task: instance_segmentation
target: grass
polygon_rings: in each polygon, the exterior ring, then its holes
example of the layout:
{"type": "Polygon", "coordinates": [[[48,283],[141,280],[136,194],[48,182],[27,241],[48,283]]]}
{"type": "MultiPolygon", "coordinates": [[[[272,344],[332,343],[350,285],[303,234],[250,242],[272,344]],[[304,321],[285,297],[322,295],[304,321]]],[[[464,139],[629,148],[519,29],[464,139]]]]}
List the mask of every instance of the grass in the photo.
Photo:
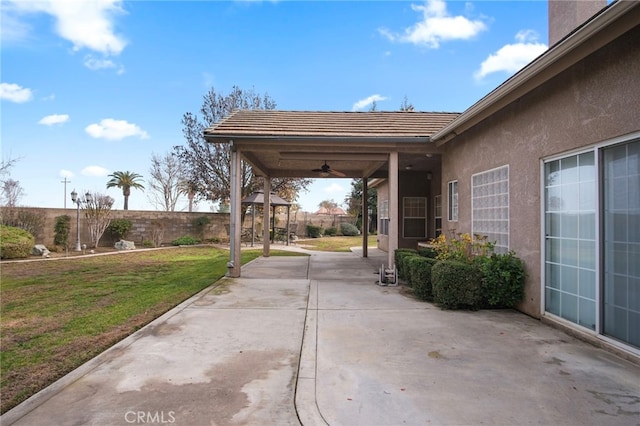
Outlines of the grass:
{"type": "MultiPolygon", "coordinates": [[[[345,252],[350,251],[350,248],[356,246],[362,247],[362,236],[327,236],[325,237],[310,239],[305,239],[299,242],[298,245],[303,248],[320,251],[345,252]]],[[[368,247],[377,247],[376,235],[370,235],[368,238],[368,247]]]]}
{"type": "MultiPolygon", "coordinates": [[[[124,253],[106,256],[83,257],[23,263],[2,263],[0,334],[2,350],[0,354],[0,412],[5,412],[193,295],[213,284],[226,273],[226,266],[229,256],[228,250],[199,246],[124,253]]],[[[242,264],[261,256],[261,250],[242,250],[242,264]]],[[[293,253],[274,250],[273,255],[297,255],[293,253]]]]}

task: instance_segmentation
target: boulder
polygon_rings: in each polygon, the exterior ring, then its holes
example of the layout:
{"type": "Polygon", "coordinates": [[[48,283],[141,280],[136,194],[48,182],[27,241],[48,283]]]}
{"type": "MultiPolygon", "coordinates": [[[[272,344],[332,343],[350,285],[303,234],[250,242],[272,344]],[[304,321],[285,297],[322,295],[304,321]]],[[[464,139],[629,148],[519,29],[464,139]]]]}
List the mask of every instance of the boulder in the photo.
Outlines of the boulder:
{"type": "Polygon", "coordinates": [[[120,240],[114,244],[114,248],[115,248],[119,250],[131,250],[135,249],[135,245],[133,241],[120,240]]]}
{"type": "Polygon", "coordinates": [[[40,244],[38,244],[33,247],[32,251],[32,255],[37,256],[46,257],[50,257],[50,251],[45,247],[47,246],[40,244]]]}

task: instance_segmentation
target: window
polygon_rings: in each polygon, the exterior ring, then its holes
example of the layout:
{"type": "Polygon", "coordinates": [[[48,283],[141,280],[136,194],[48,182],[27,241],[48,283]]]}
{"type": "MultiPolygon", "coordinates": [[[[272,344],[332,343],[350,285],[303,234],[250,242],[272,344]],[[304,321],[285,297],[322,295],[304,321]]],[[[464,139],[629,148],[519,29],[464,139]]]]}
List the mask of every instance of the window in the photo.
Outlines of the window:
{"type": "Polygon", "coordinates": [[[454,181],[450,181],[448,184],[448,221],[458,221],[458,180],[454,181]]]}
{"type": "Polygon", "coordinates": [[[383,200],[380,204],[379,219],[380,223],[379,228],[379,234],[384,235],[388,235],[389,231],[389,200],[383,200]]]}
{"type": "Polygon", "coordinates": [[[580,153],[544,162],[544,231],[544,307],[545,311],[636,348],[640,347],[640,253],[640,139],[628,141],[622,140],[580,153]]]}
{"type": "Polygon", "coordinates": [[[427,199],[424,197],[403,197],[403,236],[406,238],[426,238],[427,222],[427,199]]]}
{"type": "Polygon", "coordinates": [[[434,196],[434,207],[435,229],[435,238],[442,234],[442,204],[441,195],[434,196]]]}
{"type": "Polygon", "coordinates": [[[506,253],[509,249],[509,165],[477,174],[472,176],[472,233],[486,236],[488,241],[495,244],[495,252],[500,253],[506,253]]]}

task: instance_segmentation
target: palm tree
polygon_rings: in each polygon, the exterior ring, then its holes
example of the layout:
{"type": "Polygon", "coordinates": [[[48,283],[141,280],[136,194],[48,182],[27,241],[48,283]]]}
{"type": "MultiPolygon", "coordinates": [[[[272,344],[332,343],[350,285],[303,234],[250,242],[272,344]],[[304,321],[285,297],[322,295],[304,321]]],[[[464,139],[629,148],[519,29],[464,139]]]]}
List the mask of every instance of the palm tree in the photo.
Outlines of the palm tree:
{"type": "Polygon", "coordinates": [[[128,210],[128,199],[131,193],[131,188],[144,189],[143,185],[137,181],[143,177],[136,173],[127,171],[125,172],[116,171],[108,176],[112,178],[107,182],[107,188],[117,187],[122,189],[124,197],[124,210],[128,210]]]}

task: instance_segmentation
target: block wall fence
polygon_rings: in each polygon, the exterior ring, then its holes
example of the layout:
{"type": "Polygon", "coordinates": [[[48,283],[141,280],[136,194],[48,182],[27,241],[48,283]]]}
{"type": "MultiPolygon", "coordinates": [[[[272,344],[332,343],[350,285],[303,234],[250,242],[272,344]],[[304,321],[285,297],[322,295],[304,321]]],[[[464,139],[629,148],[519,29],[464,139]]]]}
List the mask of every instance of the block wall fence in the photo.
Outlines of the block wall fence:
{"type": "MultiPolygon", "coordinates": [[[[161,224],[163,231],[162,245],[167,246],[174,240],[180,237],[187,236],[205,240],[215,239],[221,242],[229,242],[229,235],[230,217],[229,213],[198,212],[175,212],[131,210],[112,210],[110,219],[126,219],[132,221],[132,227],[125,239],[134,242],[137,247],[142,247],[144,242],[153,240],[153,230],[157,223],[161,224]],[[202,217],[207,217],[210,223],[204,227],[203,234],[195,224],[195,220],[202,217]]],[[[44,218],[44,224],[40,232],[34,236],[36,244],[54,246],[54,239],[56,218],[65,215],[69,216],[71,220],[69,243],[72,247],[76,240],[76,208],[47,208],[17,207],[12,210],[27,211],[44,218]]],[[[326,228],[334,226],[338,227],[342,223],[355,223],[355,217],[336,215],[323,215],[304,212],[297,212],[290,215],[290,223],[297,226],[296,235],[303,238],[306,234],[306,224],[312,224],[326,228]]],[[[89,248],[89,235],[84,214],[81,208],[80,213],[80,230],[81,244],[86,244],[89,248]]],[[[105,232],[99,242],[99,247],[112,247],[117,240],[109,232],[105,232]]],[[[287,219],[286,213],[276,213],[276,226],[285,227],[287,219]]],[[[255,221],[256,232],[262,232],[262,214],[256,216],[255,221]]],[[[246,215],[243,227],[251,228],[251,215],[246,215]]],[[[1,207],[0,215],[4,216],[7,212],[8,208],[1,207]]]]}

